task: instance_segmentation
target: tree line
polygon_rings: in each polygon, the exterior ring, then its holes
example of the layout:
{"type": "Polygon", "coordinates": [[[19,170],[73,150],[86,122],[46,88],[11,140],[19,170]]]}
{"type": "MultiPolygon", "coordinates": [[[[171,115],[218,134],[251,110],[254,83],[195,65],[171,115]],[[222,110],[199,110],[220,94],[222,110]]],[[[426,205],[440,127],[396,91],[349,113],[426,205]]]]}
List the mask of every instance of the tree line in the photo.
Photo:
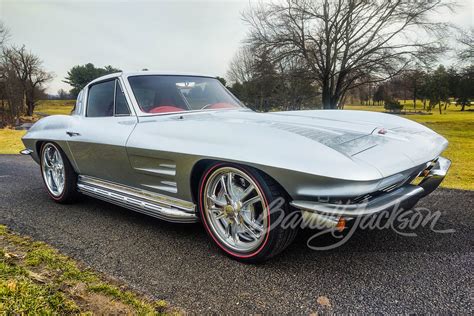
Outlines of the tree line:
{"type": "Polygon", "coordinates": [[[418,100],[422,102],[422,109],[429,111],[437,107],[440,113],[450,104],[454,104],[464,111],[467,106],[471,106],[471,100],[474,100],[474,65],[462,67],[451,67],[446,69],[442,64],[437,69],[426,71],[418,69],[409,71],[405,71],[385,82],[377,85],[365,85],[351,91],[348,97],[350,103],[355,103],[359,102],[363,105],[388,105],[386,109],[393,110],[399,110],[403,108],[410,110],[405,104],[408,99],[412,104],[413,110],[417,110],[416,104],[418,100]]]}
{"type": "Polygon", "coordinates": [[[367,99],[367,93],[371,100],[382,97],[389,103],[400,96],[393,88],[400,79],[405,84],[410,83],[412,92],[408,93],[408,88],[402,89],[411,98],[429,99],[432,107],[452,96],[464,107],[472,97],[467,90],[472,81],[473,47],[473,30],[462,33],[457,39],[461,48],[457,53],[459,63],[468,66],[458,70],[441,68],[432,70],[439,57],[444,56],[450,51],[444,40],[460,32],[455,26],[435,20],[438,12],[448,12],[454,10],[454,2],[442,0],[422,1],[387,0],[372,1],[306,0],[287,0],[281,2],[255,4],[242,14],[249,27],[250,31],[241,48],[230,62],[227,76],[231,90],[250,107],[263,111],[275,109],[298,109],[310,107],[320,107],[328,109],[342,108],[347,98],[352,98],[358,94],[367,99]],[[438,89],[436,85],[444,85],[447,81],[451,83],[449,89],[438,89]],[[455,83],[461,86],[455,88],[455,83]]]}

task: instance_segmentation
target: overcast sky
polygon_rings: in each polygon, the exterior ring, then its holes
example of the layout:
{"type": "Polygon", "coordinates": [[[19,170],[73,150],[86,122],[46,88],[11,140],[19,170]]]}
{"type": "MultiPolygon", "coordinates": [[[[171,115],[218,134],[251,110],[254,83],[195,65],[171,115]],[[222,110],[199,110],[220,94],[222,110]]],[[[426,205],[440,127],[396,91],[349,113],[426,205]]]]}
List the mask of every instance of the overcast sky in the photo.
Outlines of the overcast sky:
{"type": "MultiPolygon", "coordinates": [[[[152,70],[167,70],[185,72],[195,72],[221,76],[225,76],[228,64],[234,53],[242,43],[248,28],[241,19],[240,13],[250,5],[248,0],[201,1],[197,0],[155,1],[63,1],[52,0],[46,1],[0,0],[0,18],[10,30],[11,36],[10,43],[22,44],[43,59],[45,68],[55,73],[55,79],[48,85],[47,93],[56,93],[59,88],[70,89],[68,85],[61,82],[69,69],[75,65],[91,62],[97,66],[111,65],[126,71],[136,71],[145,68],[152,70]]],[[[446,16],[446,18],[465,27],[472,26],[474,17],[474,0],[461,0],[461,7],[455,15],[446,16]]]]}

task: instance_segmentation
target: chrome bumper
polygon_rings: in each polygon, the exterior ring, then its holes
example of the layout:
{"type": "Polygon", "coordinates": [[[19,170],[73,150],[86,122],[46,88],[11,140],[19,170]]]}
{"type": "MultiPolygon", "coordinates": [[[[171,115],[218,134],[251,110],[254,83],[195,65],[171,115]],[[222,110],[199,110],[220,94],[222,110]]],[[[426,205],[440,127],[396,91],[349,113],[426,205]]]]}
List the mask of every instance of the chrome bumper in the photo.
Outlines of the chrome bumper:
{"type": "Polygon", "coordinates": [[[419,186],[424,189],[423,197],[427,195],[434,191],[440,184],[443,180],[446,175],[451,164],[451,160],[441,157],[440,156],[434,166],[430,169],[428,173],[420,183],[419,186]]]}
{"type": "Polygon", "coordinates": [[[294,207],[300,210],[331,217],[346,217],[351,218],[355,217],[373,215],[387,210],[389,211],[400,208],[407,209],[411,208],[417,203],[419,199],[429,194],[437,188],[444,178],[451,164],[450,160],[442,157],[439,157],[435,164],[429,167],[431,169],[425,169],[426,173],[423,180],[417,185],[407,184],[389,193],[382,195],[367,202],[358,204],[335,204],[307,201],[296,200],[289,203],[294,207]]]}

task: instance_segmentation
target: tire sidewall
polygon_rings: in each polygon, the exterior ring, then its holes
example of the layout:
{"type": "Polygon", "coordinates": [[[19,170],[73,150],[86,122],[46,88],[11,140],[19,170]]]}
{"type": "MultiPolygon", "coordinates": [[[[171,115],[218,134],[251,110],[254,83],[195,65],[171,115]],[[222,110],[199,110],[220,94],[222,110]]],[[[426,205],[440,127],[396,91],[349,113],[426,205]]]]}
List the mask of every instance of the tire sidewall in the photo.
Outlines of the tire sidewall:
{"type": "Polygon", "coordinates": [[[206,169],[203,174],[199,183],[198,194],[198,204],[200,217],[207,233],[213,241],[226,255],[243,262],[258,262],[263,260],[270,255],[274,242],[274,235],[278,233],[279,227],[272,227],[273,219],[278,218],[278,214],[273,214],[270,209],[271,204],[276,198],[267,185],[264,179],[255,169],[237,164],[233,163],[222,162],[213,164],[206,169]],[[204,189],[210,175],[215,171],[224,167],[231,167],[239,170],[244,173],[252,179],[258,187],[263,196],[266,215],[267,215],[267,230],[265,234],[265,238],[261,245],[255,250],[249,253],[244,253],[236,252],[220,242],[211,229],[204,212],[204,189]]]}
{"type": "Polygon", "coordinates": [[[41,176],[47,192],[51,199],[57,202],[63,202],[67,200],[70,190],[69,186],[72,179],[70,179],[71,174],[71,170],[68,168],[72,168],[70,164],[68,159],[60,147],[56,144],[52,142],[45,142],[41,147],[40,156],[40,160],[41,176]],[[60,195],[56,196],[51,193],[47,185],[46,180],[44,176],[43,162],[44,151],[47,145],[53,146],[60,154],[63,161],[64,169],[64,186],[63,190],[60,195]]]}

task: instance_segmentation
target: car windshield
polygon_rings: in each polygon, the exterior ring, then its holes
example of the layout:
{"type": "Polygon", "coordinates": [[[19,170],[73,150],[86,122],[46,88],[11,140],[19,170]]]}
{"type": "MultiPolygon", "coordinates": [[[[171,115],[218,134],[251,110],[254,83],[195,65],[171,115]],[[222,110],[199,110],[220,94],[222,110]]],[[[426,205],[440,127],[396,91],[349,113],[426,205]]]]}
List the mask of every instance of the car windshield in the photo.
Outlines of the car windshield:
{"type": "Polygon", "coordinates": [[[150,113],[164,113],[197,110],[210,110],[243,108],[243,105],[215,78],[192,76],[149,75],[135,76],[127,77],[139,106],[143,112],[150,113]]]}

